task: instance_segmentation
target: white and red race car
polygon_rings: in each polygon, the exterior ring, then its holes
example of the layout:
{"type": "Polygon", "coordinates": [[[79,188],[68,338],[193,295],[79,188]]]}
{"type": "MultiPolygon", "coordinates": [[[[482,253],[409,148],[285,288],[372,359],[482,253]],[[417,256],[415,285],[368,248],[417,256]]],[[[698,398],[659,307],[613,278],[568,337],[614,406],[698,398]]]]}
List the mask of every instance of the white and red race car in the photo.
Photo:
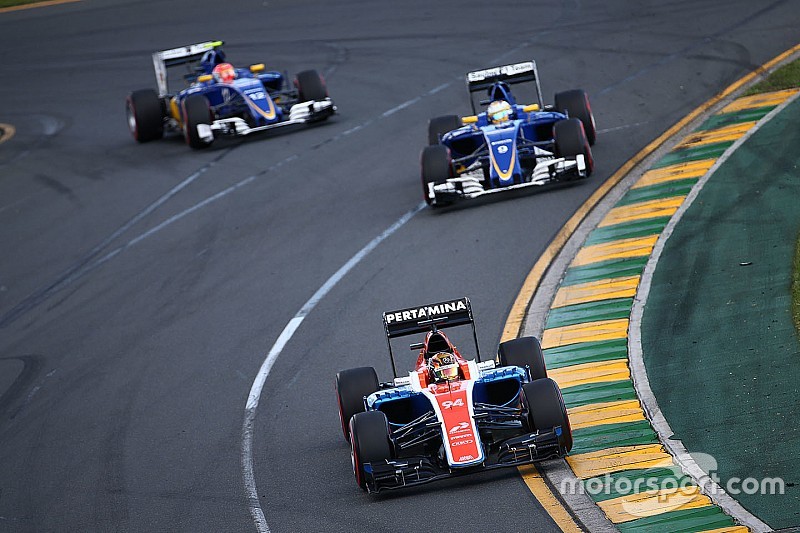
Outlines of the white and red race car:
{"type": "Polygon", "coordinates": [[[360,367],[339,372],[336,377],[336,389],[343,434],[351,446],[353,469],[358,486],[370,492],[400,488],[486,469],[521,465],[564,455],[572,448],[571,428],[560,390],[555,382],[548,377],[539,341],[531,336],[500,343],[495,361],[481,361],[469,298],[454,300],[384,313],[383,318],[394,376],[390,383],[380,383],[373,367],[360,367]],[[425,333],[424,341],[409,345],[412,350],[419,350],[415,368],[405,376],[398,377],[392,347],[392,338],[425,333]],[[442,330],[457,326],[471,326],[477,360],[466,360],[442,330]]]}

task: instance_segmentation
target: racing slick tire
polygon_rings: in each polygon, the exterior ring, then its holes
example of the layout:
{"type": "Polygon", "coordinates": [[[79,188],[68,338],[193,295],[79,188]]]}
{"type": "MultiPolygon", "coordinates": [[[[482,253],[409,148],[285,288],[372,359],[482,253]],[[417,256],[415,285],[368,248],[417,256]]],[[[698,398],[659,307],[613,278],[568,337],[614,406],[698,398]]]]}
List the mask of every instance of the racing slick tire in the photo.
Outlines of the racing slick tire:
{"type": "Polygon", "coordinates": [[[143,143],[162,138],[164,131],[164,115],[161,101],[156,91],[149,89],[133,91],[126,99],[126,111],[129,128],[134,139],[138,142],[143,143]]]}
{"type": "Polygon", "coordinates": [[[325,100],[328,96],[327,88],[323,79],[316,70],[309,70],[300,72],[296,75],[295,84],[297,88],[300,101],[303,102],[313,100],[325,100]]]}
{"type": "Polygon", "coordinates": [[[385,414],[380,411],[369,411],[358,413],[352,417],[349,424],[350,428],[351,455],[353,469],[357,484],[363,489],[367,490],[367,482],[364,469],[365,463],[372,463],[392,459],[392,447],[389,436],[389,425],[385,414]]]}
{"type": "Polygon", "coordinates": [[[211,124],[213,120],[209,103],[205,96],[198,94],[188,96],[183,100],[182,105],[183,122],[184,134],[186,142],[191,148],[200,149],[207,147],[212,143],[201,138],[197,130],[197,124],[211,124]]]}
{"type": "Polygon", "coordinates": [[[555,96],[555,108],[560,112],[566,114],[571,118],[578,118],[583,123],[586,137],[590,145],[594,145],[596,138],[596,131],[595,120],[591,108],[587,94],[583,90],[577,89],[557,93],[555,96]]]}
{"type": "Polygon", "coordinates": [[[423,193],[424,198],[427,204],[433,206],[442,205],[441,201],[434,204],[428,194],[428,184],[441,184],[446,182],[449,178],[453,177],[454,173],[450,151],[445,145],[438,145],[428,146],[423,149],[421,156],[421,174],[423,193]]]}
{"type": "Polygon", "coordinates": [[[585,134],[583,123],[578,118],[571,118],[554,123],[554,128],[555,150],[558,157],[573,157],[582,154],[585,160],[587,177],[591,175],[593,171],[593,160],[591,148],[585,134]]]}
{"type": "Polygon", "coordinates": [[[523,368],[528,367],[531,381],[547,377],[547,373],[545,360],[539,340],[534,337],[522,337],[501,343],[498,347],[498,361],[501,366],[518,366],[523,368]]]}
{"type": "Polygon", "coordinates": [[[365,411],[363,398],[379,390],[379,380],[373,367],[360,367],[341,371],[337,373],[335,383],[341,424],[345,441],[350,441],[350,435],[349,422],[353,415],[365,411]]]}
{"type": "Polygon", "coordinates": [[[462,123],[461,118],[457,115],[446,115],[430,119],[428,126],[428,145],[436,145],[440,143],[440,136],[461,127],[462,123]]]}
{"type": "Polygon", "coordinates": [[[523,385],[523,408],[528,411],[529,423],[532,430],[549,430],[557,426],[561,426],[562,432],[560,439],[561,446],[565,453],[571,451],[573,440],[569,420],[560,390],[555,381],[549,378],[542,378],[523,385]]]}

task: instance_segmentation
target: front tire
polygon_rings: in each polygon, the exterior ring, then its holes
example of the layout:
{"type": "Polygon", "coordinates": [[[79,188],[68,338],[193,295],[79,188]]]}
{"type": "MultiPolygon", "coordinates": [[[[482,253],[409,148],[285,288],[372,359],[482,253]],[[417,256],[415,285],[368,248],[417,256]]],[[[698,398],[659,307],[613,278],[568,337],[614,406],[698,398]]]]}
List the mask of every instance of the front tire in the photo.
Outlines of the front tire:
{"type": "Polygon", "coordinates": [[[428,145],[436,145],[440,143],[440,137],[444,134],[459,128],[463,125],[460,117],[456,115],[444,115],[446,116],[435,117],[430,120],[428,126],[428,145]]]}
{"type": "Polygon", "coordinates": [[[149,89],[133,91],[126,99],[126,114],[130,131],[136,141],[142,143],[162,138],[164,131],[164,118],[161,101],[156,91],[149,89]]]}
{"type": "Polygon", "coordinates": [[[350,420],[351,450],[351,455],[354,474],[359,487],[366,490],[367,484],[364,467],[365,463],[376,463],[392,459],[392,448],[389,436],[389,425],[385,414],[380,411],[369,411],[355,414],[350,420]]]}
{"type": "Polygon", "coordinates": [[[338,372],[336,376],[335,385],[339,409],[339,413],[344,439],[349,442],[350,438],[349,423],[354,414],[366,411],[363,398],[379,390],[379,382],[374,367],[359,367],[338,372]]]}
{"type": "Polygon", "coordinates": [[[573,445],[573,440],[568,416],[559,387],[551,378],[544,378],[523,385],[523,408],[527,410],[530,428],[537,431],[548,431],[557,426],[561,426],[562,432],[559,442],[564,453],[569,452],[573,445]]]}
{"type": "Polygon", "coordinates": [[[184,134],[186,142],[191,148],[200,149],[208,147],[213,142],[202,139],[198,133],[197,128],[197,124],[211,124],[213,120],[209,103],[205,96],[197,94],[189,96],[183,100],[182,107],[184,134]]]}
{"type": "Polygon", "coordinates": [[[583,90],[578,89],[556,93],[554,103],[557,110],[562,113],[566,114],[571,118],[578,118],[583,124],[587,140],[590,145],[594,145],[596,138],[596,125],[587,94],[583,90]]]}
{"type": "Polygon", "coordinates": [[[421,177],[424,197],[427,205],[434,205],[428,194],[428,184],[440,184],[444,183],[450,178],[454,176],[454,173],[450,151],[445,145],[438,145],[428,146],[423,149],[421,156],[421,177]]]}
{"type": "Polygon", "coordinates": [[[299,98],[301,102],[310,101],[325,100],[328,96],[327,88],[323,79],[316,70],[306,70],[298,73],[295,81],[298,91],[299,98]]]}
{"type": "Polygon", "coordinates": [[[572,118],[555,122],[554,128],[555,150],[558,157],[574,157],[578,155],[583,155],[585,160],[587,177],[591,175],[593,171],[593,161],[592,152],[584,131],[583,123],[578,118],[572,118]]]}
{"type": "Polygon", "coordinates": [[[547,377],[547,372],[544,357],[539,340],[534,337],[523,337],[501,343],[498,347],[498,359],[500,366],[511,366],[528,367],[531,381],[547,377]]]}

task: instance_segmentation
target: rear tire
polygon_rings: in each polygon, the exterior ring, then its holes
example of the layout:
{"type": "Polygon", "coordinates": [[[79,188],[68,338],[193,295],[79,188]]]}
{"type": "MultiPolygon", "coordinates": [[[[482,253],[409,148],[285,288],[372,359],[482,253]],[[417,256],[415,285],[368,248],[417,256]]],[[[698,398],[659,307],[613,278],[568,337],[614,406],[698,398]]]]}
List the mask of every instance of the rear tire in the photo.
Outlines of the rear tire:
{"type": "Polygon", "coordinates": [[[161,101],[156,91],[149,89],[133,91],[126,99],[126,112],[130,131],[136,141],[142,143],[162,138],[164,131],[164,118],[161,101]]]}
{"type": "Polygon", "coordinates": [[[299,98],[301,102],[315,100],[325,100],[328,96],[327,88],[323,79],[316,70],[306,70],[298,73],[295,81],[298,91],[299,98]]]}
{"type": "Polygon", "coordinates": [[[595,121],[587,95],[584,90],[576,89],[555,94],[555,108],[560,112],[566,114],[571,118],[577,118],[583,123],[586,137],[590,145],[594,145],[596,138],[596,130],[595,121]]]}
{"type": "Polygon", "coordinates": [[[591,175],[593,171],[593,159],[591,149],[585,134],[582,122],[576,118],[572,118],[555,122],[554,128],[555,150],[558,157],[573,157],[579,155],[583,155],[585,160],[587,177],[591,175]]]}
{"type": "Polygon", "coordinates": [[[462,122],[460,117],[456,115],[447,115],[433,118],[429,121],[428,130],[428,145],[435,145],[440,144],[440,137],[444,134],[454,130],[462,126],[462,122]]]}
{"type": "Polygon", "coordinates": [[[369,411],[355,414],[350,421],[351,447],[352,464],[356,482],[360,488],[366,490],[367,486],[364,468],[365,463],[374,463],[392,459],[392,448],[389,436],[389,425],[385,414],[380,411],[369,411]]]}
{"type": "Polygon", "coordinates": [[[337,396],[340,418],[344,439],[350,442],[349,422],[353,415],[365,411],[363,398],[379,390],[379,382],[374,367],[359,367],[338,372],[336,376],[335,387],[337,396]]]}
{"type": "Polygon", "coordinates": [[[557,384],[550,377],[523,384],[523,406],[528,412],[529,423],[532,430],[545,431],[561,425],[562,431],[560,442],[562,448],[566,453],[572,449],[573,441],[569,420],[560,390],[557,384]]]}
{"type": "Polygon", "coordinates": [[[428,195],[428,184],[440,184],[444,183],[450,178],[454,176],[454,173],[450,151],[445,145],[436,145],[428,146],[423,149],[421,156],[421,175],[424,199],[428,205],[434,205],[428,195]]]}
{"type": "Polygon", "coordinates": [[[523,337],[501,343],[498,348],[498,359],[501,366],[511,366],[528,367],[531,381],[547,377],[547,372],[544,357],[539,340],[534,337],[523,337]]]}
{"type": "Polygon", "coordinates": [[[209,103],[205,96],[197,94],[189,96],[183,100],[182,107],[184,134],[186,142],[191,148],[200,149],[208,147],[212,141],[206,141],[199,136],[197,129],[197,124],[211,124],[213,120],[209,103]]]}

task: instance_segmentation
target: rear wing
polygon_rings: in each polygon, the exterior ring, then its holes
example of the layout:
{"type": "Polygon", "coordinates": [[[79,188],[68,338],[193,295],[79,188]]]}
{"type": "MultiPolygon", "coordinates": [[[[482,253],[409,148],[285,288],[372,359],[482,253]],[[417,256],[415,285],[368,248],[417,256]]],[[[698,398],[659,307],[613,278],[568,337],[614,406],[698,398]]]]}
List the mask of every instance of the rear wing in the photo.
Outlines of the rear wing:
{"type": "Polygon", "coordinates": [[[206,52],[213,50],[224,45],[223,41],[209,41],[156,52],[152,56],[159,92],[159,96],[163,97],[169,94],[167,78],[167,69],[171,67],[189,63],[199,61],[206,52]]]}
{"type": "Polygon", "coordinates": [[[475,105],[475,101],[472,97],[473,94],[481,91],[485,92],[497,82],[503,82],[510,85],[528,82],[534,82],[536,87],[536,93],[540,107],[544,105],[539,80],[538,73],[535,61],[531,60],[529,61],[507,65],[499,66],[467,73],[466,78],[467,86],[472,106],[473,114],[478,114],[475,105]]]}
{"type": "MultiPolygon", "coordinates": [[[[481,362],[476,331],[469,298],[465,297],[456,300],[452,300],[394,311],[383,312],[383,319],[394,377],[397,378],[396,366],[391,343],[391,339],[411,335],[425,333],[434,329],[442,329],[466,325],[471,325],[476,349],[477,362],[481,362]]],[[[419,346],[416,343],[413,347],[419,346]]]]}

